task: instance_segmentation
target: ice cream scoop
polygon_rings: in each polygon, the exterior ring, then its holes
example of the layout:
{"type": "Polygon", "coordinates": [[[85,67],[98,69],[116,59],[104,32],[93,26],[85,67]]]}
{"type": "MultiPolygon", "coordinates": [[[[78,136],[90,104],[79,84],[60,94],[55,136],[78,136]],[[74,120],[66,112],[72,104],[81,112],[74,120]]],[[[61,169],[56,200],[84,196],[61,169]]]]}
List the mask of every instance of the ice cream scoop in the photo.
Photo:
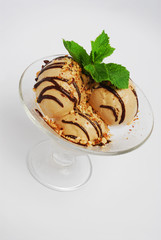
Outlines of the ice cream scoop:
{"type": "Polygon", "coordinates": [[[63,137],[72,142],[74,142],[78,144],[87,145],[102,145],[108,142],[109,140],[109,131],[108,127],[104,123],[97,115],[92,113],[91,115],[86,113],[83,113],[79,111],[72,111],[72,113],[70,113],[58,119],[57,119],[53,122],[48,122],[48,119],[45,120],[49,123],[50,127],[51,126],[63,137]]]}
{"type": "Polygon", "coordinates": [[[83,80],[81,77],[81,69],[78,63],[74,61],[69,57],[65,56],[54,59],[52,62],[45,61],[46,65],[42,67],[41,71],[38,74],[37,79],[37,83],[33,86],[36,93],[37,102],[39,105],[44,115],[48,116],[50,118],[55,118],[63,116],[69,113],[72,109],[78,105],[83,101],[84,103],[86,97],[84,89],[83,80]]]}
{"type": "Polygon", "coordinates": [[[107,85],[102,83],[100,84],[96,87],[92,89],[92,92],[89,99],[89,103],[93,108],[106,124],[111,125],[116,125],[124,123],[124,124],[128,124],[132,121],[138,110],[138,100],[137,96],[133,82],[129,79],[129,87],[126,89],[119,89],[113,88],[107,85]]]}

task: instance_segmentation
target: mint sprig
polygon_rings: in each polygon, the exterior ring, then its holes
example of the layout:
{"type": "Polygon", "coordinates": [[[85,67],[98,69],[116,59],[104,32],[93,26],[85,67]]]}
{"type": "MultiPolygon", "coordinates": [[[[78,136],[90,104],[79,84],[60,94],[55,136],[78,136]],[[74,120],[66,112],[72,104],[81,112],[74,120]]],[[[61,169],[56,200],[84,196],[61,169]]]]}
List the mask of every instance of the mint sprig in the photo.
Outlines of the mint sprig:
{"type": "Polygon", "coordinates": [[[68,51],[69,53],[73,58],[73,59],[81,65],[84,66],[89,64],[90,62],[90,57],[87,53],[85,49],[81,46],[73,41],[67,41],[63,40],[63,43],[65,47],[68,51]]]}
{"type": "Polygon", "coordinates": [[[128,88],[129,80],[129,71],[123,66],[118,64],[112,63],[107,63],[109,64],[102,63],[103,59],[111,55],[115,49],[110,46],[109,39],[108,35],[103,31],[102,32],[102,33],[97,37],[95,41],[91,41],[91,49],[90,56],[83,47],[73,41],[67,41],[63,40],[63,44],[75,61],[79,63],[83,69],[85,73],[90,74],[93,79],[98,83],[104,81],[110,81],[112,85],[119,89],[123,89],[128,88]]]}
{"type": "Polygon", "coordinates": [[[112,63],[108,63],[110,64],[106,64],[106,70],[108,71],[109,77],[108,81],[109,81],[115,86],[120,89],[124,89],[128,88],[129,80],[129,71],[123,66],[118,64],[112,63]]]}
{"type": "Polygon", "coordinates": [[[102,64],[95,63],[97,64],[89,64],[84,67],[86,71],[90,74],[95,81],[98,82],[107,81],[105,80],[109,79],[109,75],[107,70],[106,68],[106,64],[104,63],[100,63],[102,64]]]}
{"type": "Polygon", "coordinates": [[[107,34],[106,35],[104,31],[96,38],[96,40],[95,41],[91,41],[91,45],[92,49],[90,55],[92,58],[92,62],[95,63],[100,63],[104,60],[103,59],[111,55],[115,49],[116,48],[112,48],[109,43],[109,38],[107,34]]]}

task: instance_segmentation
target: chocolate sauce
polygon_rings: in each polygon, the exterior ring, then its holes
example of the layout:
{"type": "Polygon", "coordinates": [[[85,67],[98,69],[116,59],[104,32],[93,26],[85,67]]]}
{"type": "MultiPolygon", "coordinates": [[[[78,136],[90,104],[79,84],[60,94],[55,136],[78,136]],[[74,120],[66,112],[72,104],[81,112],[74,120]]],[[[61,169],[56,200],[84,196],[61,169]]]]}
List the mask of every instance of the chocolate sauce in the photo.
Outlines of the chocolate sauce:
{"type": "Polygon", "coordinates": [[[55,60],[59,60],[63,58],[71,58],[69,59],[73,58],[67,55],[63,55],[65,56],[61,56],[53,59],[55,60]]]}
{"type": "Polygon", "coordinates": [[[39,114],[39,115],[42,119],[43,117],[43,116],[41,112],[37,109],[34,110],[39,114]]]}
{"type": "Polygon", "coordinates": [[[39,76],[44,72],[45,71],[52,68],[62,68],[63,66],[66,62],[60,62],[49,64],[52,62],[48,60],[44,60],[45,65],[42,65],[42,68],[38,75],[38,77],[35,78],[35,81],[37,81],[39,76]]]}
{"type": "Polygon", "coordinates": [[[120,118],[119,124],[120,124],[124,121],[125,115],[125,107],[124,103],[122,99],[116,91],[112,88],[106,85],[102,84],[100,84],[102,88],[104,88],[108,90],[110,92],[116,96],[119,101],[121,105],[122,109],[121,120],[120,118]]]}
{"type": "Polygon", "coordinates": [[[34,86],[35,90],[42,82],[48,81],[46,82],[50,82],[54,84],[55,84],[55,81],[53,80],[58,80],[66,82],[68,82],[68,80],[63,78],[53,77],[47,77],[45,78],[44,78],[37,82],[34,86]]]}
{"type": "Polygon", "coordinates": [[[96,121],[94,121],[99,129],[100,131],[100,136],[103,137],[102,129],[98,122],[96,121]]]}
{"type": "MultiPolygon", "coordinates": [[[[75,107],[77,103],[77,99],[76,98],[71,96],[70,92],[69,92],[57,83],[54,79],[58,79],[55,77],[46,77],[35,84],[34,86],[35,90],[41,83],[46,81],[50,82],[54,84],[54,86],[49,86],[45,88],[41,91],[37,100],[38,104],[39,103],[45,98],[52,99],[60,103],[59,104],[59,105],[63,105],[62,104],[59,99],[58,99],[51,95],[43,95],[44,92],[51,89],[55,89],[59,91],[65,95],[68,99],[74,103],[74,107],[75,107]],[[49,98],[49,96],[50,96],[52,97],[49,98]],[[47,96],[48,96],[48,97],[44,97],[47,96]]],[[[60,80],[59,77],[58,80],[60,80]]]]}
{"type": "Polygon", "coordinates": [[[70,137],[68,138],[76,139],[78,137],[74,135],[65,135],[65,137],[70,137]]]}
{"type": "Polygon", "coordinates": [[[70,121],[62,120],[63,123],[76,125],[78,127],[84,132],[89,142],[89,139],[90,141],[89,135],[85,128],[79,124],[75,122],[70,121]]]}
{"type": "Polygon", "coordinates": [[[39,96],[39,99],[38,97],[37,101],[39,104],[42,100],[47,99],[52,100],[56,102],[63,108],[64,106],[62,102],[57,98],[55,96],[49,95],[44,95],[42,96],[43,95],[39,96]]]}
{"type": "Polygon", "coordinates": [[[91,123],[91,124],[95,129],[98,136],[99,138],[100,135],[96,125],[95,124],[95,123],[90,120],[87,116],[80,112],[78,112],[79,115],[83,117],[91,123]]]}
{"type": "Polygon", "coordinates": [[[43,95],[45,92],[51,89],[56,89],[56,87],[54,86],[47,86],[49,87],[45,87],[40,93],[37,99],[37,103],[42,103],[40,102],[44,99],[48,99],[56,101],[61,107],[64,107],[63,103],[57,98],[54,96],[46,94],[47,95],[43,95]]]}
{"type": "Polygon", "coordinates": [[[135,116],[138,112],[139,104],[139,103],[137,94],[135,90],[136,89],[132,89],[132,91],[134,94],[136,98],[137,104],[137,108],[135,116]]]}
{"type": "Polygon", "coordinates": [[[78,86],[74,80],[73,85],[75,88],[77,92],[78,96],[78,106],[80,104],[81,96],[81,94],[78,86]]]}
{"type": "Polygon", "coordinates": [[[46,60],[43,61],[46,65],[50,63],[52,61],[46,60]]]}
{"type": "Polygon", "coordinates": [[[52,63],[54,64],[47,65],[44,67],[42,69],[38,75],[39,76],[45,71],[49,69],[58,68],[62,68],[65,63],[63,62],[59,63],[52,63]]]}
{"type": "Polygon", "coordinates": [[[84,81],[82,76],[80,77],[81,79],[83,85],[84,83],[84,81]]]}
{"type": "Polygon", "coordinates": [[[115,123],[118,119],[118,118],[115,108],[111,106],[105,105],[100,105],[100,108],[104,108],[109,109],[112,111],[115,118],[115,123]]]}
{"type": "Polygon", "coordinates": [[[56,62],[54,63],[50,64],[52,65],[65,65],[67,63],[65,62],[56,62]]]}

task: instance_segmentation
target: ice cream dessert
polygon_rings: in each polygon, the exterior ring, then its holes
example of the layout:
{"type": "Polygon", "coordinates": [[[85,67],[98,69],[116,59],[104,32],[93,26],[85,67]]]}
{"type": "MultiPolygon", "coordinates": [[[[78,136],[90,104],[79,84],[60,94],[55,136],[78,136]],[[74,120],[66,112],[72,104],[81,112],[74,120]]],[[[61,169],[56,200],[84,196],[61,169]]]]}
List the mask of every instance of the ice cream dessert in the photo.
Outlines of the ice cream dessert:
{"type": "Polygon", "coordinates": [[[101,145],[107,143],[109,140],[109,130],[106,124],[94,113],[92,109],[87,102],[88,96],[86,92],[86,84],[89,80],[89,77],[84,75],[78,63],[77,63],[71,58],[67,56],[63,56],[55,59],[50,62],[45,61],[45,66],[42,67],[41,71],[37,73],[36,83],[34,86],[34,90],[36,94],[37,103],[38,103],[42,111],[45,121],[58,133],[63,137],[73,142],[78,143],[82,145],[101,145]]]}
{"type": "Polygon", "coordinates": [[[115,50],[109,46],[109,38],[103,31],[101,35],[96,38],[95,42],[92,42],[92,49],[90,57],[83,48],[74,42],[64,41],[64,45],[70,54],[71,56],[67,55],[55,58],[51,61],[45,60],[41,70],[37,74],[34,89],[36,96],[36,100],[41,110],[42,116],[49,126],[55,130],[62,137],[74,143],[87,146],[91,145],[95,146],[98,145],[102,146],[110,142],[110,135],[108,125],[128,124],[132,121],[138,110],[138,99],[133,82],[129,78],[129,73],[126,68],[120,65],[111,63],[109,64],[102,63],[103,58],[109,56],[115,50]]]}
{"type": "Polygon", "coordinates": [[[133,84],[131,80],[129,80],[129,87],[126,89],[116,89],[104,84],[98,84],[90,90],[92,91],[89,101],[90,104],[97,113],[106,124],[110,125],[127,124],[131,123],[131,122],[138,111],[138,100],[134,85],[133,84]]]}
{"type": "Polygon", "coordinates": [[[46,65],[42,69],[37,75],[37,83],[33,86],[36,91],[37,102],[38,102],[44,114],[50,118],[57,118],[63,116],[71,111],[75,107],[85,101],[85,95],[84,86],[82,82],[81,73],[81,69],[78,63],[77,63],[67,56],[66,56],[55,59],[50,62],[45,61],[46,65]]]}

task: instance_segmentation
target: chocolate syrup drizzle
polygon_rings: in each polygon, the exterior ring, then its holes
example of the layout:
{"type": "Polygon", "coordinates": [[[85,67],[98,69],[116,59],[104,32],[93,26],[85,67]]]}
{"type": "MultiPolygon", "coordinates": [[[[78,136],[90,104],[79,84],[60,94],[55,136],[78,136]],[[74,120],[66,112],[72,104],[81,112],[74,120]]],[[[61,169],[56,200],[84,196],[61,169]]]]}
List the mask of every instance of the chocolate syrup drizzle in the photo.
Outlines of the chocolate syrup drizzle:
{"type": "Polygon", "coordinates": [[[47,86],[49,87],[45,87],[40,93],[37,99],[37,103],[42,103],[40,102],[44,99],[48,99],[56,101],[61,107],[64,107],[63,103],[57,98],[55,96],[49,95],[48,94],[42,95],[47,91],[53,89],[57,89],[56,86],[47,86]]]}
{"type": "Polygon", "coordinates": [[[134,94],[136,98],[137,104],[137,108],[135,116],[136,116],[138,112],[139,104],[138,97],[136,92],[135,89],[132,89],[132,91],[134,94]]]}
{"type": "Polygon", "coordinates": [[[63,58],[67,58],[71,59],[73,58],[67,55],[65,55],[58,57],[53,59],[55,60],[59,60],[63,58]]]}
{"type": "MultiPolygon", "coordinates": [[[[73,79],[72,83],[74,87],[75,88],[78,95],[78,106],[80,104],[81,96],[81,94],[78,86],[74,80],[73,79]]],[[[69,80],[61,78],[56,78],[55,76],[55,79],[61,81],[68,82],[69,80]]]]}
{"type": "MultiPolygon", "coordinates": [[[[46,64],[41,66],[43,67],[41,68],[43,68],[52,61],[46,60],[42,61],[46,64]]],[[[38,79],[39,73],[38,75],[35,79],[36,82],[38,79]]]]}
{"type": "Polygon", "coordinates": [[[48,65],[44,66],[38,75],[38,77],[45,71],[50,69],[57,68],[62,68],[64,66],[65,62],[57,62],[59,63],[46,64],[48,65]]]}
{"type": "Polygon", "coordinates": [[[118,119],[118,118],[115,108],[111,106],[107,105],[100,105],[100,108],[104,108],[109,109],[112,111],[115,118],[115,123],[118,119]]]}
{"type": "Polygon", "coordinates": [[[46,65],[50,63],[52,61],[46,60],[44,60],[44,62],[46,65]]]}
{"type": "Polygon", "coordinates": [[[122,109],[121,120],[120,118],[119,124],[120,124],[124,121],[125,117],[125,107],[124,103],[122,99],[116,91],[112,88],[106,85],[102,84],[100,84],[101,87],[106,89],[110,92],[116,96],[119,101],[121,105],[122,109]]]}
{"type": "Polygon", "coordinates": [[[78,106],[80,104],[81,96],[81,94],[78,86],[74,80],[72,83],[76,90],[78,95],[78,106]]]}
{"type": "MultiPolygon", "coordinates": [[[[71,96],[70,92],[69,92],[66,90],[55,81],[56,80],[60,80],[59,78],[55,77],[47,77],[43,79],[36,83],[34,86],[35,90],[42,82],[50,82],[54,84],[54,86],[49,86],[44,88],[40,93],[38,97],[37,102],[39,103],[44,99],[51,99],[55,101],[61,106],[63,107],[63,103],[61,103],[61,101],[55,97],[51,95],[42,95],[46,92],[45,91],[52,89],[55,89],[59,91],[65,95],[70,101],[74,102],[74,107],[76,107],[77,101],[77,99],[76,98],[71,96]]],[[[65,79],[61,79],[61,81],[66,81],[65,79]]]]}
{"type": "Polygon", "coordinates": [[[97,127],[94,122],[91,121],[87,116],[80,112],[77,113],[84,118],[89,121],[96,131],[96,132],[99,138],[100,134],[98,130],[97,127]]]}
{"type": "Polygon", "coordinates": [[[76,139],[78,137],[74,135],[65,135],[65,137],[70,137],[68,138],[76,139]]]}
{"type": "Polygon", "coordinates": [[[72,124],[80,128],[85,134],[89,142],[90,138],[89,135],[85,128],[79,124],[75,122],[71,121],[62,120],[62,122],[68,124],[72,124]]]}
{"type": "MultiPolygon", "coordinates": [[[[38,77],[35,78],[35,81],[37,81],[39,76],[44,72],[45,71],[49,69],[56,68],[61,68],[67,63],[65,62],[58,62],[50,64],[52,61],[51,59],[51,61],[47,60],[44,60],[45,65],[42,65],[42,68],[38,75],[38,77]]],[[[57,58],[53,59],[55,60],[58,60],[66,57],[71,58],[68,56],[62,56],[57,58]]]]}
{"type": "Polygon", "coordinates": [[[37,109],[34,110],[39,114],[39,115],[42,119],[43,117],[43,116],[41,112],[37,109]]]}
{"type": "Polygon", "coordinates": [[[100,131],[100,137],[103,137],[102,129],[98,122],[96,121],[94,121],[99,129],[100,131]]]}
{"type": "MultiPolygon", "coordinates": [[[[76,112],[77,113],[84,118],[89,121],[94,128],[96,132],[98,137],[103,137],[103,135],[101,127],[98,123],[99,122],[95,121],[93,122],[90,118],[86,117],[88,116],[86,115],[91,116],[87,114],[84,114],[77,109],[76,112]]],[[[75,122],[62,120],[63,123],[67,123],[75,125],[79,127],[86,135],[88,140],[90,140],[90,138],[88,133],[86,129],[77,123],[75,122]]],[[[71,135],[65,135],[66,138],[66,136],[71,138],[76,140],[77,136],[71,135]]]]}

